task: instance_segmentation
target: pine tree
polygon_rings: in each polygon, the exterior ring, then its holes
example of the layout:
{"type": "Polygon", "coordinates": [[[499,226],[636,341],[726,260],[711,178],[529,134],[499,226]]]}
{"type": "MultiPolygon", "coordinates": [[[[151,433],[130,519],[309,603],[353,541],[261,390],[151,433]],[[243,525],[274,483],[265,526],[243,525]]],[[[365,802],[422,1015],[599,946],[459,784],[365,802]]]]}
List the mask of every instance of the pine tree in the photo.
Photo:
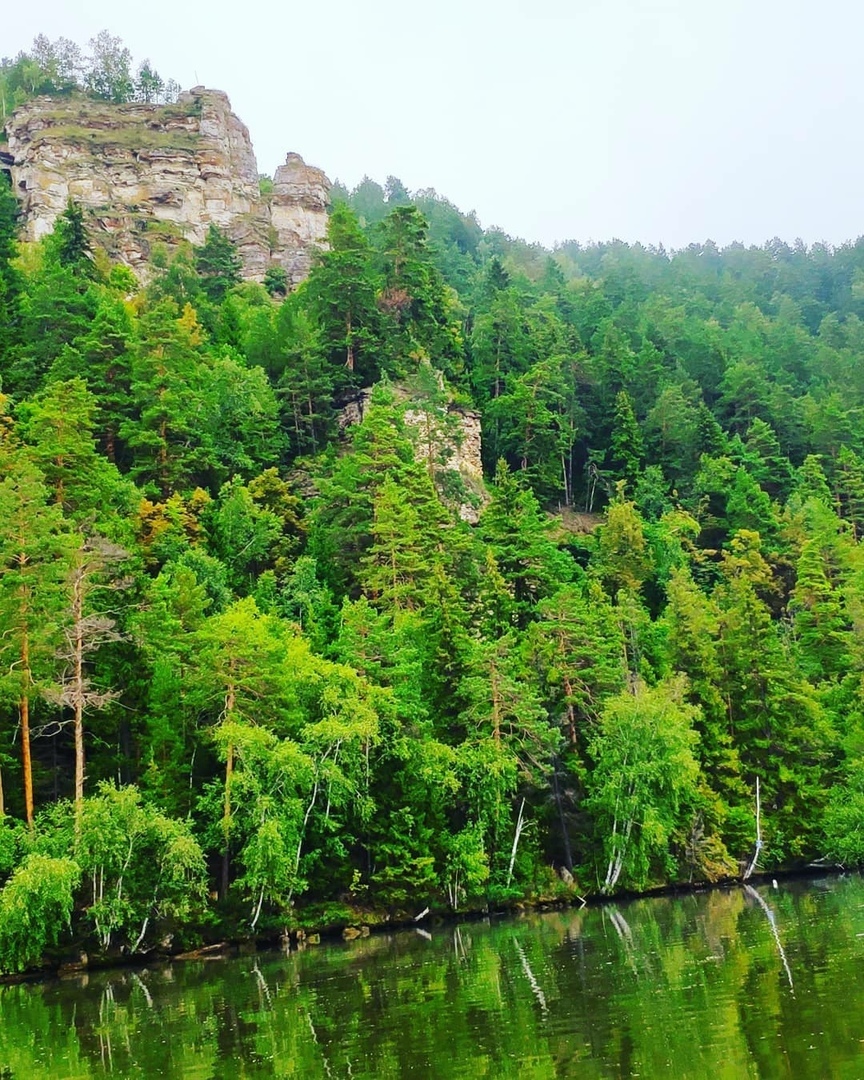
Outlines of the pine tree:
{"type": "MultiPolygon", "coordinates": [[[[467,813],[485,835],[487,853],[494,880],[499,885],[509,886],[512,873],[512,858],[506,876],[504,871],[511,834],[512,803],[521,785],[531,788],[544,788],[553,757],[559,746],[559,733],[548,721],[524,668],[516,646],[516,634],[511,632],[492,643],[475,642],[471,645],[466,664],[466,674],[459,686],[460,697],[464,703],[461,719],[466,731],[465,741],[460,750],[464,767],[471,777],[467,813]]],[[[523,811],[516,817],[514,851],[523,824],[523,811]]]]}
{"type": "Polygon", "coordinates": [[[864,533],[864,463],[858,455],[844,445],[839,452],[832,487],[839,502],[841,515],[853,525],[856,537],[860,538],[864,533]]]}
{"type": "Polygon", "coordinates": [[[774,806],[774,820],[764,823],[775,835],[775,855],[793,856],[809,847],[815,812],[824,802],[824,786],[832,735],[830,720],[811,683],[792,663],[760,592],[771,589],[771,572],[762,555],[758,535],[742,531],[735,535],[723,562],[724,579],[713,593],[720,610],[719,657],[721,665],[719,688],[727,702],[730,732],[741,759],[744,778],[752,785],[757,774],[761,779],[763,804],[774,806]]]}
{"type": "Polygon", "coordinates": [[[687,677],[687,700],[700,708],[694,722],[700,737],[698,748],[700,762],[712,788],[727,799],[738,802],[746,798],[746,788],[741,779],[741,763],[730,733],[730,706],[722,692],[723,681],[720,648],[720,612],[715,601],[703,593],[695,584],[688,568],[679,567],[672,570],[667,589],[668,603],[663,617],[666,627],[666,657],[673,671],[687,677]]]}
{"type": "Polygon", "coordinates": [[[379,324],[380,317],[376,301],[379,280],[373,266],[371,249],[353,213],[342,203],[333,208],[328,225],[328,249],[322,253],[306,284],[312,310],[321,325],[324,345],[334,365],[342,364],[347,371],[349,384],[354,383],[355,377],[368,384],[376,379],[381,369],[375,354],[380,338],[379,324]]]}
{"type": "Polygon", "coordinates": [[[53,248],[60,265],[66,267],[83,276],[91,276],[94,272],[92,250],[82,207],[70,198],[65,209],[57,220],[53,240],[53,248]]]}
{"type": "Polygon", "coordinates": [[[440,273],[433,264],[428,245],[428,223],[415,206],[403,205],[392,210],[378,228],[376,236],[383,287],[377,302],[386,326],[385,336],[388,358],[387,374],[403,376],[411,370],[418,359],[432,360],[438,368],[452,375],[461,373],[461,337],[459,327],[454,318],[454,306],[440,273]]]}
{"type": "Polygon", "coordinates": [[[615,496],[610,504],[604,525],[598,531],[597,558],[592,569],[604,582],[610,595],[615,596],[620,589],[636,594],[652,571],[652,559],[645,532],[645,525],[633,502],[626,500],[623,494],[623,482],[619,482],[615,496]]]}
{"type": "Polygon", "coordinates": [[[64,665],[57,691],[52,695],[60,705],[72,709],[75,758],[74,781],[74,802],[77,832],[79,836],[84,801],[85,759],[84,720],[86,712],[103,710],[120,693],[116,689],[96,687],[89,677],[86,668],[89,657],[104,645],[121,639],[115,618],[106,612],[111,607],[104,602],[104,593],[126,587],[130,584],[121,580],[118,573],[119,565],[129,558],[128,552],[100,536],[78,534],[68,557],[69,568],[65,588],[68,606],[64,616],[64,643],[58,651],[58,658],[64,665]]]}
{"type": "Polygon", "coordinates": [[[230,289],[240,282],[242,263],[234,243],[217,225],[210,223],[204,244],[197,250],[195,264],[205,294],[212,304],[218,304],[222,302],[230,289]]]}
{"type": "Polygon", "coordinates": [[[0,637],[0,691],[4,700],[17,704],[22,759],[23,797],[26,822],[32,827],[34,816],[34,789],[31,750],[31,706],[35,696],[53,684],[55,653],[62,624],[62,584],[69,541],[59,507],[49,505],[49,492],[40,474],[23,452],[7,444],[0,446],[0,523],[0,621],[5,631],[0,637]]]}
{"type": "Polygon", "coordinates": [[[616,397],[609,458],[609,465],[617,477],[622,477],[633,484],[639,473],[644,455],[642,434],[634,413],[632,401],[626,391],[620,390],[616,397]]]}
{"type": "Polygon", "coordinates": [[[538,621],[529,628],[526,646],[535,673],[549,700],[551,712],[559,717],[570,746],[584,753],[586,733],[596,721],[603,701],[607,696],[621,692],[625,687],[624,645],[614,609],[596,583],[586,591],[575,585],[566,586],[537,606],[538,621]]]}
{"type": "Polygon", "coordinates": [[[105,296],[101,298],[90,329],[65,348],[54,362],[50,374],[52,381],[66,382],[77,377],[82,378],[96,400],[95,424],[100,443],[110,461],[122,461],[125,455],[118,441],[120,428],[131,416],[132,321],[124,303],[112,297],[105,296]]]}
{"type": "MultiPolygon", "coordinates": [[[[52,382],[21,406],[19,429],[22,437],[29,446],[29,455],[54,493],[54,500],[71,519],[80,521],[86,518],[97,519],[107,527],[113,513],[126,511],[133,501],[134,488],[122,479],[116,469],[99,454],[95,446],[94,431],[97,403],[80,377],[64,382],[52,382]]],[[[116,532],[120,523],[110,522],[116,532]]]]}
{"type": "Polygon", "coordinates": [[[289,299],[281,306],[277,319],[277,335],[280,369],[277,385],[277,391],[283,423],[289,434],[292,452],[296,455],[313,454],[324,446],[332,424],[332,395],[334,380],[332,370],[326,359],[321,332],[308,313],[303,307],[289,299]]]}
{"type": "Polygon", "coordinates": [[[214,461],[211,432],[203,428],[200,419],[205,407],[203,386],[204,378],[200,352],[201,331],[190,307],[181,315],[172,301],[163,301],[140,318],[140,342],[133,359],[131,392],[134,404],[134,415],[121,426],[120,433],[134,455],[130,474],[138,481],[155,481],[164,496],[177,488],[192,485],[214,461]]]}
{"type": "Polygon", "coordinates": [[[401,610],[417,610],[423,603],[423,587],[432,569],[424,553],[418,511],[406,497],[406,492],[388,476],[374,499],[373,516],[370,534],[371,544],[363,559],[363,570],[360,578],[364,588],[379,609],[392,613],[395,618],[401,610]]]}
{"type": "Polygon", "coordinates": [[[533,494],[521,486],[503,461],[498,464],[491,500],[482,513],[479,525],[479,535],[492,551],[498,568],[505,581],[513,590],[517,622],[523,627],[530,621],[534,607],[538,601],[551,594],[571,577],[571,563],[549,537],[549,527],[533,494]]]}

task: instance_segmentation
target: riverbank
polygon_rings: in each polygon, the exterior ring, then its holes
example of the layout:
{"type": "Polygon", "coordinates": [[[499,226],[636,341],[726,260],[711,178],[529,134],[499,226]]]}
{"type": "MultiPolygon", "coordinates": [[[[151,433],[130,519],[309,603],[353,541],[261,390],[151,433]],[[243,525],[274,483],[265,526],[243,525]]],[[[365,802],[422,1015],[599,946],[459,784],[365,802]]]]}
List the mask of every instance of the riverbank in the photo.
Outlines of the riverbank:
{"type": "Polygon", "coordinates": [[[782,878],[753,887],[725,887],[577,908],[376,933],[348,944],[322,941],[320,947],[261,952],[207,962],[203,959],[73,975],[0,989],[0,1072],[35,1080],[97,1080],[112,1076],[300,1078],[350,1077],[361,1080],[408,1076],[447,1080],[630,1076],[733,1080],[743,1077],[807,1080],[860,1075],[864,982],[859,978],[864,917],[864,877],[851,874],[805,880],[782,878]]]}
{"type": "Polygon", "coordinates": [[[716,882],[670,883],[641,891],[625,890],[608,896],[598,893],[581,894],[574,888],[551,895],[536,895],[507,903],[470,905],[460,911],[426,906],[415,913],[403,909],[340,904],[317,905],[298,910],[290,923],[280,930],[268,930],[255,934],[242,933],[218,934],[219,926],[197,927],[177,941],[167,934],[159,947],[133,952],[123,949],[87,952],[84,939],[67,949],[54,951],[45,963],[19,973],[0,975],[0,986],[79,975],[83,973],[161,964],[223,960],[276,949],[291,951],[312,948],[324,942],[351,941],[393,931],[409,929],[423,930],[518,915],[627,903],[643,899],[683,896],[797,879],[805,880],[845,873],[841,866],[811,866],[767,871],[751,875],[746,882],[740,878],[728,878],[716,882]],[[189,942],[198,936],[200,945],[189,942]]]}

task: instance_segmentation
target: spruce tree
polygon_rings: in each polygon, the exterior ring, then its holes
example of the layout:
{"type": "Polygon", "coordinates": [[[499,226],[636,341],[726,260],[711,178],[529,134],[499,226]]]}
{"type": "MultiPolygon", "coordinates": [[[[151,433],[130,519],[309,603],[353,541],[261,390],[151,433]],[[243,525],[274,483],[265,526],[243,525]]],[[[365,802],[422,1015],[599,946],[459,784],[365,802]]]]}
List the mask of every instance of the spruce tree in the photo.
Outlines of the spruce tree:
{"type": "Polygon", "coordinates": [[[242,264],[234,242],[216,225],[211,223],[204,243],[196,252],[195,266],[200,278],[204,293],[213,304],[221,303],[230,289],[240,282],[242,264]]]}

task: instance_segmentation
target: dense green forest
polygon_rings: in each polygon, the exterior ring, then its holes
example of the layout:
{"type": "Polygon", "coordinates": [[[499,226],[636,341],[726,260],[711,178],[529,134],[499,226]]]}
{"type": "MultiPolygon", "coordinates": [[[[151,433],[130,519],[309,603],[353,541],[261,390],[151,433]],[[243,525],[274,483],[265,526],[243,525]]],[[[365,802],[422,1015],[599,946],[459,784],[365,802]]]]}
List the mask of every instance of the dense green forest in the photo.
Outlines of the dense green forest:
{"type": "Polygon", "coordinates": [[[126,952],[218,933],[273,932],[300,920],[353,919],[358,911],[450,910],[705,880],[822,859],[855,863],[864,857],[864,561],[859,537],[864,526],[864,241],[840,247],[701,245],[673,253],[618,242],[544,250],[484,228],[432,191],[410,193],[393,178],[336,190],[327,250],[293,293],[275,269],[262,285],[241,281],[235,248],[214,226],[202,247],[156,257],[146,286],[97,250],[84,212],[73,204],[39,245],[17,242],[17,201],[5,182],[0,197],[0,971],[30,966],[57,944],[126,952]],[[469,411],[481,414],[486,493],[469,489],[446,463],[469,411]],[[339,412],[373,387],[362,421],[343,429],[339,412]]]}

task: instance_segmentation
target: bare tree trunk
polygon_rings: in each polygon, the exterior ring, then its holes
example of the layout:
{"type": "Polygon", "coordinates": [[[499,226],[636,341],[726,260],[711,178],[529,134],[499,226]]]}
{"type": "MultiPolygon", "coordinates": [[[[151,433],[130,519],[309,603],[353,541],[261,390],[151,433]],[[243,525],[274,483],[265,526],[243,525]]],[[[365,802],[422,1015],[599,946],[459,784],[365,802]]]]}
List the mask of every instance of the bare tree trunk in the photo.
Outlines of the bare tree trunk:
{"type": "Polygon", "coordinates": [[[73,654],[74,706],[75,785],[74,790],[75,825],[76,840],[80,837],[81,819],[83,810],[85,761],[83,727],[84,693],[83,656],[84,648],[83,607],[83,567],[77,567],[73,583],[73,616],[74,650],[73,654]]]}
{"type": "Polygon", "coordinates": [[[352,324],[350,313],[346,318],[346,339],[347,343],[346,358],[346,368],[353,373],[355,363],[354,358],[352,324]]]}
{"type": "Polygon", "coordinates": [[[760,780],[758,776],[756,778],[756,840],[752,857],[743,874],[742,880],[748,880],[758,865],[758,861],[763,845],[761,830],[761,811],[760,788],[760,780]]]}
{"type": "MultiPolygon", "coordinates": [[[[223,833],[224,841],[222,871],[222,899],[226,900],[230,881],[230,840],[231,818],[231,786],[234,768],[234,748],[229,741],[226,756],[226,765],[223,820],[223,833]]],[[[233,683],[229,683],[226,693],[224,718],[231,721],[236,705],[236,689],[233,683]]]]}
{"type": "Polygon", "coordinates": [[[228,891],[230,875],[230,837],[231,815],[231,785],[234,764],[233,747],[229,744],[227,750],[223,821],[223,843],[222,876],[222,899],[226,900],[228,891]]]}
{"type": "MultiPolygon", "coordinates": [[[[304,815],[303,824],[295,853],[294,870],[295,879],[299,869],[303,842],[307,825],[316,802],[319,789],[319,776],[316,768],[316,774],[312,794],[304,815]]],[[[289,894],[289,904],[293,895],[293,884],[289,894]]]]}
{"type": "Polygon", "coordinates": [[[518,845],[524,826],[524,816],[525,798],[523,797],[521,804],[512,846],[507,878],[507,887],[509,887],[512,877],[518,845]]]}
{"type": "Polygon", "coordinates": [[[25,629],[22,639],[21,650],[21,660],[24,688],[19,703],[19,714],[22,750],[22,762],[26,819],[28,826],[32,828],[34,820],[34,808],[30,735],[29,710],[29,698],[28,691],[31,675],[29,664],[29,636],[25,629]]]}
{"type": "Polygon", "coordinates": [[[570,489],[564,453],[562,451],[560,456],[561,460],[562,473],[564,492],[564,503],[565,507],[569,507],[571,503],[570,489]]]}

